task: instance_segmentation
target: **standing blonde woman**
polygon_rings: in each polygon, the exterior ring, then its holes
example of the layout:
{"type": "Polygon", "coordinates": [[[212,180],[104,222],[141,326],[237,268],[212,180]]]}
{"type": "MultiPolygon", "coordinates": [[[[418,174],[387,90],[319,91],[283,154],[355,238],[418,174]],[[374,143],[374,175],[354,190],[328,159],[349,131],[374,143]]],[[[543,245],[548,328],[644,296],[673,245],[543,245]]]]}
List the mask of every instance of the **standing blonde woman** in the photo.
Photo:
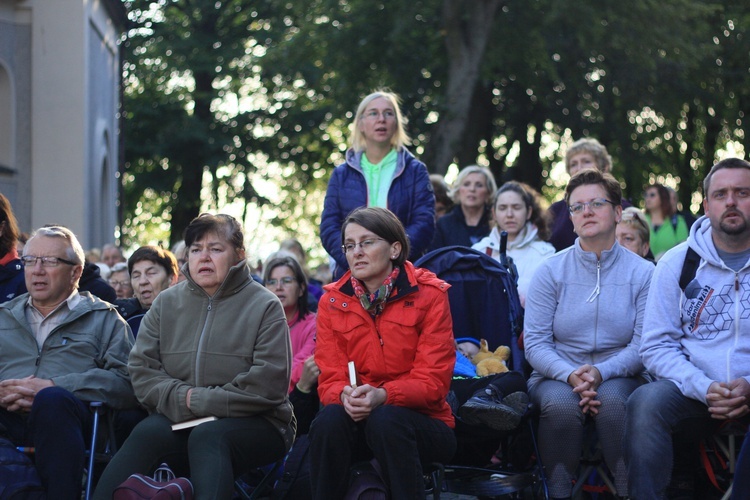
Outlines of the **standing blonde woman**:
{"type": "Polygon", "coordinates": [[[405,129],[406,121],[401,112],[398,95],[385,91],[376,91],[363,99],[358,106],[351,128],[350,147],[346,153],[346,161],[334,169],[328,184],[321,220],[320,230],[323,246],[336,263],[333,272],[334,281],[339,278],[348,270],[347,260],[340,248],[340,232],[343,221],[355,209],[361,207],[378,207],[387,208],[395,214],[404,226],[411,244],[410,259],[415,260],[424,253],[432,240],[434,232],[435,199],[426,166],[412,155],[406,148],[410,141],[405,129]]]}

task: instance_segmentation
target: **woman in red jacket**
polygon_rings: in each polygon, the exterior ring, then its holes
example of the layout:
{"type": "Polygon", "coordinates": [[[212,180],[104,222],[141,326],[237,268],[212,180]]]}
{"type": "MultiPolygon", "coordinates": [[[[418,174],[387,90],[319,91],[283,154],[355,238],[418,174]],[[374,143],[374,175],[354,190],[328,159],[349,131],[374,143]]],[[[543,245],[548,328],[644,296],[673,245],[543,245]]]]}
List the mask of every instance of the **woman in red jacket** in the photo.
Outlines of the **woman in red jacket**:
{"type": "Polygon", "coordinates": [[[342,247],[350,269],[339,281],[327,286],[319,304],[315,360],[320,370],[318,390],[323,407],[313,422],[310,431],[310,456],[313,498],[328,500],[342,498],[347,490],[349,466],[355,461],[376,457],[393,499],[417,499],[425,497],[422,464],[450,460],[455,451],[454,420],[446,400],[455,360],[455,349],[447,290],[450,286],[428,270],[415,268],[406,258],[409,253],[409,243],[403,227],[395,215],[385,208],[357,208],[342,224],[342,247]],[[354,367],[350,376],[349,363],[354,367]]]}

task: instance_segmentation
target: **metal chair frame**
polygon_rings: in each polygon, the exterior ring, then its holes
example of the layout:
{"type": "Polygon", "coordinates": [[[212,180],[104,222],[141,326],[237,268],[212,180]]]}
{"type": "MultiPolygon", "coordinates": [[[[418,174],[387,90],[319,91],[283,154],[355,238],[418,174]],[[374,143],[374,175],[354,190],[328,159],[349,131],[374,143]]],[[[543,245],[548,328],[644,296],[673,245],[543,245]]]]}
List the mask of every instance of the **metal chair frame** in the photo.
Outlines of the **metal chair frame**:
{"type": "Polygon", "coordinates": [[[85,481],[84,496],[85,500],[90,500],[93,495],[93,491],[94,485],[93,481],[94,475],[93,473],[96,463],[108,463],[117,451],[117,446],[114,429],[114,419],[110,409],[102,402],[96,401],[89,404],[93,414],[92,430],[89,447],[87,454],[86,483],[85,481]],[[99,431],[102,419],[106,419],[104,425],[108,426],[103,451],[96,452],[99,441],[99,431]]]}
{"type": "Polygon", "coordinates": [[[519,472],[503,470],[508,464],[504,462],[496,466],[478,467],[470,466],[433,464],[433,469],[430,474],[431,486],[428,490],[434,500],[439,500],[441,492],[478,496],[484,498],[528,498],[523,494],[530,491],[533,498],[537,498],[537,491],[544,500],[549,500],[549,493],[543,464],[539,454],[534,426],[533,409],[530,405],[524,418],[525,422],[529,429],[534,453],[536,458],[535,465],[532,470],[525,472],[519,472]]]}
{"type": "Polygon", "coordinates": [[[272,486],[271,483],[284,463],[284,457],[274,463],[271,468],[263,476],[260,482],[255,486],[251,492],[247,492],[239,480],[239,479],[235,481],[235,491],[238,496],[244,500],[255,500],[267,496],[270,491],[269,486],[272,486]]]}

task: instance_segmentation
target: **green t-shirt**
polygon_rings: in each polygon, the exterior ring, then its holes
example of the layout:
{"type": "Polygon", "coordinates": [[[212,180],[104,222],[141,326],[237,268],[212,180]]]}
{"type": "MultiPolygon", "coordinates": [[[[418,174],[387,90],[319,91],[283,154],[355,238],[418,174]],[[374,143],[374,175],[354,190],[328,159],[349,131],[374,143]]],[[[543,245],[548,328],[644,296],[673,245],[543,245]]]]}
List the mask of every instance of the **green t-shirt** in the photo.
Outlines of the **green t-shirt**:
{"type": "Polygon", "coordinates": [[[650,218],[647,214],[646,216],[650,229],[650,247],[654,256],[658,260],[664,252],[675,246],[688,238],[689,231],[685,219],[681,215],[677,215],[672,219],[665,220],[662,225],[655,230],[650,218]]]}
{"type": "Polygon", "coordinates": [[[387,201],[388,193],[397,165],[397,151],[393,149],[377,164],[372,164],[367,158],[364,152],[361,158],[361,165],[365,177],[368,190],[368,206],[387,208],[387,201]]]}

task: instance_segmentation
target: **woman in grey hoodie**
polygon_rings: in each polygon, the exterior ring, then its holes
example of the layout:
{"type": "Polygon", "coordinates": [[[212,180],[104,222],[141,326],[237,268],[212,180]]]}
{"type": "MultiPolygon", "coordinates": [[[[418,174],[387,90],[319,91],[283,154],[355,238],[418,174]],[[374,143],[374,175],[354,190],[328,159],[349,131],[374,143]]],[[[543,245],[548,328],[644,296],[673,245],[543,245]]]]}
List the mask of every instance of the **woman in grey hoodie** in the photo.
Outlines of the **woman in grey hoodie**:
{"type": "Polygon", "coordinates": [[[620,184],[610,175],[590,168],[576,174],[566,188],[565,200],[578,238],[573,246],[545,259],[532,279],[526,300],[525,339],[526,358],[534,369],[528,384],[532,400],[541,410],[539,433],[541,458],[548,471],[551,497],[570,498],[584,439],[584,427],[590,420],[595,424],[605,461],[613,475],[617,496],[626,496],[628,486],[622,446],[625,416],[625,403],[629,395],[641,382],[640,375],[643,368],[638,352],[644,311],[653,265],[620,246],[615,240],[616,226],[622,215],[620,184]]]}

